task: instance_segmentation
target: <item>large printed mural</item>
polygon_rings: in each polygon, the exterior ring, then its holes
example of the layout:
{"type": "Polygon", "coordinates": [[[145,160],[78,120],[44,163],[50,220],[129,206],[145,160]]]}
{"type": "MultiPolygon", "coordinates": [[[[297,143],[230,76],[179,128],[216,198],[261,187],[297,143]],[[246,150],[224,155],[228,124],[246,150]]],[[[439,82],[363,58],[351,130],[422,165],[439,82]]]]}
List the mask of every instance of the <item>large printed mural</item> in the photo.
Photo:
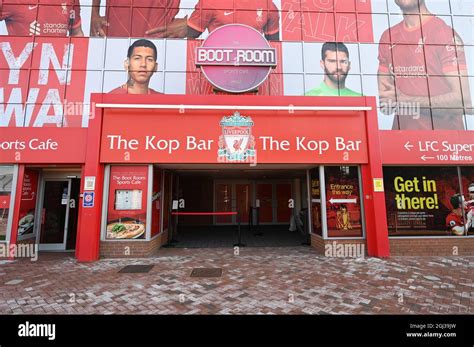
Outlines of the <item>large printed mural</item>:
{"type": "Polygon", "coordinates": [[[278,52],[278,65],[255,93],[262,95],[351,96],[377,96],[380,129],[465,129],[474,130],[474,115],[472,104],[474,75],[469,62],[474,61],[473,6],[471,1],[399,0],[252,0],[161,0],[157,1],[133,0],[1,0],[0,5],[0,120],[0,127],[87,127],[90,114],[90,93],[153,94],[210,94],[223,92],[215,90],[195,64],[195,51],[215,28],[235,23],[249,26],[260,32],[278,52]]]}

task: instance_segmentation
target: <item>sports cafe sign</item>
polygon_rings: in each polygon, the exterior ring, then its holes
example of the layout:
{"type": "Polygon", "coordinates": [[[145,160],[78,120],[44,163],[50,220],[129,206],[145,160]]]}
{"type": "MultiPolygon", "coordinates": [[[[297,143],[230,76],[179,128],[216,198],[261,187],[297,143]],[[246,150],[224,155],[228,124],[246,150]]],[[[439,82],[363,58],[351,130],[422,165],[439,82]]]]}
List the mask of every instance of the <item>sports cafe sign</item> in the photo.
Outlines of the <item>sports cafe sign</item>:
{"type": "Polygon", "coordinates": [[[255,90],[267,79],[271,69],[277,67],[277,53],[276,49],[272,48],[269,43],[262,34],[253,28],[240,24],[232,24],[223,26],[213,31],[204,42],[202,46],[196,49],[196,56],[195,63],[197,67],[200,67],[207,80],[215,87],[220,90],[231,93],[242,93],[255,90]]]}

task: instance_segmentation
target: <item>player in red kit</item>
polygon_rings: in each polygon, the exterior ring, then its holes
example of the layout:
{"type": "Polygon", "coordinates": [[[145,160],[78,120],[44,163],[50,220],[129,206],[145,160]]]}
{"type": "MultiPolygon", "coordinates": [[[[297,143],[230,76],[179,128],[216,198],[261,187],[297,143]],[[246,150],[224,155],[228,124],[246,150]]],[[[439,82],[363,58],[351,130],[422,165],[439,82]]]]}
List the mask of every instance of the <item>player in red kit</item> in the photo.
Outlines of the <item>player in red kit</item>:
{"type": "Polygon", "coordinates": [[[4,4],[0,1],[0,20],[5,20],[8,35],[15,36],[44,35],[42,36],[83,36],[83,32],[81,26],[80,7],[79,0],[9,0],[9,2],[4,4]]]}
{"type": "MultiPolygon", "coordinates": [[[[464,129],[463,108],[471,108],[469,85],[467,78],[462,78],[462,86],[464,94],[464,106],[458,74],[467,76],[467,65],[462,41],[458,34],[442,20],[430,14],[424,0],[394,0],[403,12],[404,20],[384,32],[381,38],[379,48],[379,92],[382,111],[387,114],[395,113],[398,117],[400,129],[417,129],[424,130],[439,129],[464,129]]],[[[392,128],[398,129],[397,117],[392,128]]]]}
{"type": "Polygon", "coordinates": [[[187,22],[181,21],[176,21],[166,28],[161,28],[165,33],[165,37],[198,38],[206,29],[210,32],[224,25],[237,23],[247,25],[261,32],[269,40],[279,40],[279,22],[280,18],[278,9],[271,0],[199,0],[193,12],[187,22]]]}
{"type": "Polygon", "coordinates": [[[105,17],[101,17],[99,11],[101,0],[93,0],[90,36],[127,37],[164,37],[164,30],[174,19],[180,8],[180,0],[156,0],[152,1],[146,0],[106,0],[106,13],[105,17]]]}
{"type": "Polygon", "coordinates": [[[128,79],[126,83],[109,92],[109,94],[162,94],[148,87],[152,76],[156,72],[158,67],[157,60],[157,47],[150,41],[145,39],[141,39],[136,41],[129,47],[126,60],[124,65],[126,70],[128,73],[128,79]]]}
{"type": "Polygon", "coordinates": [[[236,23],[247,25],[255,29],[264,34],[267,39],[272,40],[279,40],[279,14],[278,9],[272,1],[268,0],[200,0],[196,6],[194,11],[188,21],[188,37],[195,38],[199,36],[207,29],[211,32],[217,28],[224,25],[236,23]]]}
{"type": "Polygon", "coordinates": [[[466,216],[467,222],[464,222],[463,215],[463,210],[466,206],[463,196],[460,194],[455,194],[450,201],[453,208],[452,212],[446,217],[446,225],[455,235],[460,236],[464,235],[466,231],[470,229],[471,226],[474,219],[473,211],[467,211],[466,216]]]}
{"type": "Polygon", "coordinates": [[[474,210],[474,183],[471,183],[468,187],[469,198],[468,205],[470,209],[474,210]]]}

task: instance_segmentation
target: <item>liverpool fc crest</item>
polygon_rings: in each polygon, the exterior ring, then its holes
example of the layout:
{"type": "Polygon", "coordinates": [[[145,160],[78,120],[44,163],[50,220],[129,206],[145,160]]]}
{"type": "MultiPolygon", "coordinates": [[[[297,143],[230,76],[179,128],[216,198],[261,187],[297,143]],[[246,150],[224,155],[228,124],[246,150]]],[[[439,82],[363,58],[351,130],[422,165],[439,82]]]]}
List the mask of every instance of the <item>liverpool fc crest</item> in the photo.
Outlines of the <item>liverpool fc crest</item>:
{"type": "Polygon", "coordinates": [[[255,142],[254,137],[252,134],[252,128],[254,124],[251,117],[242,116],[239,112],[235,112],[232,116],[224,116],[220,122],[222,129],[222,134],[219,139],[219,145],[218,156],[220,160],[224,159],[233,162],[242,162],[255,157],[255,142]]]}

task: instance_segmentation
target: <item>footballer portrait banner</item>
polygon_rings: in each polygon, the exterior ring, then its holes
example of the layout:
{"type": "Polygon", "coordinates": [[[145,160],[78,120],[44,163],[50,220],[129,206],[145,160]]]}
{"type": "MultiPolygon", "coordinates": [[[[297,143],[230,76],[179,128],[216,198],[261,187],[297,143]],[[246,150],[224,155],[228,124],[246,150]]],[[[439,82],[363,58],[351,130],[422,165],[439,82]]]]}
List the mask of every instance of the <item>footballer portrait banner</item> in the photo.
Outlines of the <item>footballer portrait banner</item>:
{"type": "Polygon", "coordinates": [[[267,112],[237,112],[209,111],[198,116],[191,111],[184,115],[176,111],[158,111],[141,115],[140,122],[136,122],[135,110],[106,110],[104,116],[101,149],[101,161],[108,163],[225,163],[233,164],[246,163],[342,163],[367,163],[367,143],[363,112],[342,115],[303,113],[296,112],[291,115],[280,115],[278,122],[267,112]]]}
{"type": "Polygon", "coordinates": [[[90,93],[216,95],[228,93],[251,93],[256,95],[289,96],[374,96],[377,100],[379,129],[387,130],[474,130],[473,82],[474,41],[472,31],[474,12],[472,5],[465,1],[411,0],[402,1],[340,0],[188,0],[131,1],[115,0],[64,0],[4,1],[0,5],[0,127],[87,127],[91,116],[90,93]],[[140,66],[140,60],[147,60],[146,66],[140,66]]]}

